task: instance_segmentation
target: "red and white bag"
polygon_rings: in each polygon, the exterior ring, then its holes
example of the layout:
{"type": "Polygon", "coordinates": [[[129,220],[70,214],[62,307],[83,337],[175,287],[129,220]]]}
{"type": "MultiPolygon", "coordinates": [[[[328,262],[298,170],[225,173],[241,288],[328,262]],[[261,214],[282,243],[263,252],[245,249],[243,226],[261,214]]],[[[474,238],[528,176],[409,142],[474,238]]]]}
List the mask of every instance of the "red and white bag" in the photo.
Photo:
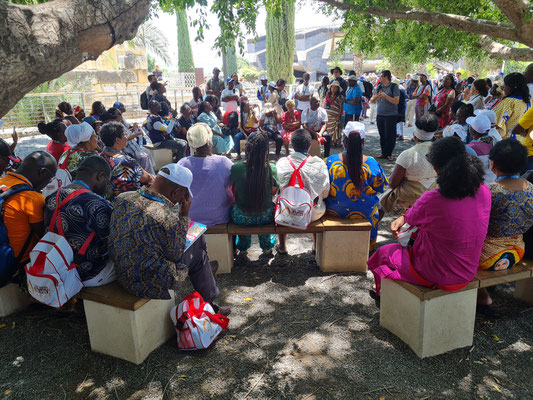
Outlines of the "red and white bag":
{"type": "MultiPolygon", "coordinates": [[[[80,194],[90,192],[86,189],[80,189],[70,194],[59,204],[59,190],[56,197],[56,209],[52,217],[49,230],[30,252],[30,261],[25,267],[29,293],[38,301],[49,306],[59,308],[83,288],[83,284],[76,268],[77,264],[73,262],[74,256],[72,249],[64,236],[61,220],[60,209],[73,198],[80,194]],[[58,234],[53,232],[57,221],[58,234]]],[[[80,258],[84,255],[95,234],[93,230],[77,254],[80,258]]]]}
{"type": "Polygon", "coordinates": [[[305,230],[311,221],[313,201],[309,192],[304,187],[303,180],[300,173],[300,169],[305,165],[309,157],[302,161],[297,169],[289,157],[287,159],[294,170],[292,174],[288,185],[281,190],[276,203],[275,214],[275,223],[279,225],[292,227],[298,229],[305,230]]]}
{"type": "Polygon", "coordinates": [[[170,315],[177,332],[178,349],[183,350],[194,350],[205,349],[209,347],[220,333],[228,327],[229,319],[221,314],[215,314],[211,304],[205,302],[200,294],[196,291],[189,295],[185,296],[179,305],[172,308],[170,315]]]}
{"type": "Polygon", "coordinates": [[[82,151],[75,149],[67,149],[67,155],[63,162],[59,165],[55,175],[46,187],[42,191],[43,196],[46,197],[58,190],[62,187],[64,187],[72,183],[72,177],[67,168],[68,163],[70,155],[77,152],[82,151]]]}

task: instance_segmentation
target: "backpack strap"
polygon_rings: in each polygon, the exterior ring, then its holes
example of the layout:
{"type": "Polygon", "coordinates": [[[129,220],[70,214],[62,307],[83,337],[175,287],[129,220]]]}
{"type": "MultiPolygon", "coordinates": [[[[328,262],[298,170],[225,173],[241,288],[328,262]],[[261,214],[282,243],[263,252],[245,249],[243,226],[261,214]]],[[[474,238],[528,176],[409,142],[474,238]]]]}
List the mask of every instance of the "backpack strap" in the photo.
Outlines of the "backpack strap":
{"type": "Polygon", "coordinates": [[[303,180],[301,176],[300,170],[305,164],[310,157],[311,156],[307,156],[301,163],[298,167],[297,169],[289,156],[287,158],[290,164],[294,170],[291,176],[288,186],[296,186],[297,182],[300,188],[304,188],[303,180]]]}
{"type": "MultiPolygon", "coordinates": [[[[0,204],[0,222],[3,223],[4,211],[5,211],[4,206],[8,199],[14,195],[24,191],[34,191],[33,187],[26,184],[17,184],[8,189],[0,194],[2,201],[0,204]]],[[[30,232],[19,254],[15,258],[15,263],[19,264],[22,258],[26,252],[31,242],[33,236],[33,232],[30,232]]]]}
{"type": "MultiPolygon", "coordinates": [[[[64,237],[64,232],[62,226],[61,220],[60,209],[64,206],[71,200],[76,197],[84,193],[91,193],[91,191],[87,189],[79,189],[75,191],[70,194],[59,204],[59,198],[61,190],[62,189],[58,189],[56,196],[56,209],[53,214],[49,228],[52,233],[57,221],[57,226],[58,234],[64,237]]],[[[73,263],[69,266],[69,270],[76,268],[80,264],[81,258],[85,255],[87,250],[95,235],[95,231],[92,231],[91,233],[80,249],[74,257],[73,263]]]]}
{"type": "Polygon", "coordinates": [[[68,149],[67,151],[67,155],[65,158],[65,159],[59,166],[60,169],[67,169],[68,162],[70,155],[76,152],[80,152],[82,150],[76,149],[68,149]]]}

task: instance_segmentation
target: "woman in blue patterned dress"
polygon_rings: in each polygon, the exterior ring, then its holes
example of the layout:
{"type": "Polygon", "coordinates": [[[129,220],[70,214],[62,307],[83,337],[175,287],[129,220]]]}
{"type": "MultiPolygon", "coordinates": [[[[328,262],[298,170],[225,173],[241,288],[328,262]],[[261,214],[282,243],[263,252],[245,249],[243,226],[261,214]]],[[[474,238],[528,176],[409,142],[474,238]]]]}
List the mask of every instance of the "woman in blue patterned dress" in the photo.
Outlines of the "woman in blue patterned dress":
{"type": "Polygon", "coordinates": [[[224,136],[221,127],[218,122],[217,118],[213,111],[212,105],[208,101],[204,101],[200,103],[198,110],[198,122],[202,122],[207,124],[212,129],[213,133],[213,139],[212,137],[213,144],[212,148],[216,154],[223,155],[229,154],[233,146],[233,140],[231,136],[224,136]]]}
{"type": "Polygon", "coordinates": [[[365,134],[365,127],[363,123],[353,121],[348,123],[343,133],[344,152],[330,156],[326,160],[331,185],[329,197],[325,199],[328,214],[342,218],[353,219],[366,219],[372,224],[370,247],[371,251],[376,244],[378,223],[380,218],[378,193],[383,193],[385,187],[388,183],[385,173],[380,165],[374,158],[362,154],[365,134]]]}

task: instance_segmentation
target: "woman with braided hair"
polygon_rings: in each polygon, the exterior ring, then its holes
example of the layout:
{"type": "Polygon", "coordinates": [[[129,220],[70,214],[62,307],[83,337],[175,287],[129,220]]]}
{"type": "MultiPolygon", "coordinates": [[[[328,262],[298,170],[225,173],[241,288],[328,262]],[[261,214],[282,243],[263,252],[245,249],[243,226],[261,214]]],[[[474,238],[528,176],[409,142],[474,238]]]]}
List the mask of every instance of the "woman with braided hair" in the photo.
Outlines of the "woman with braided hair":
{"type": "MultiPolygon", "coordinates": [[[[264,133],[257,133],[249,137],[246,146],[246,161],[234,164],[231,169],[231,176],[235,201],[231,215],[233,222],[239,225],[265,225],[274,222],[274,205],[271,197],[278,191],[277,173],[275,165],[268,162],[269,140],[264,133]]],[[[275,235],[259,235],[260,246],[265,254],[270,254],[275,244],[275,235]]],[[[251,245],[251,235],[238,235],[236,241],[237,248],[244,256],[251,245]]]]}

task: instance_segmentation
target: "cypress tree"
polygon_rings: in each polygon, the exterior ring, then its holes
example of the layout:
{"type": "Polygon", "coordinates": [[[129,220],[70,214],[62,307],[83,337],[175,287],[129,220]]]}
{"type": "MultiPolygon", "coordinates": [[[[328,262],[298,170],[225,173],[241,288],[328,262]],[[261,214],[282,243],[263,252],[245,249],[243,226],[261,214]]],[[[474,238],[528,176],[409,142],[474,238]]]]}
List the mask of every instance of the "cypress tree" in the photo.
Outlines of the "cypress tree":
{"type": "Polygon", "coordinates": [[[293,69],[295,42],[295,0],[282,0],[282,8],[281,15],[278,16],[271,12],[267,12],[266,25],[266,60],[267,72],[269,79],[275,81],[280,78],[284,79],[289,83],[295,82],[293,69]]]}
{"type": "Polygon", "coordinates": [[[229,77],[234,73],[238,73],[237,58],[235,46],[230,47],[225,49],[223,53],[223,73],[225,78],[229,77]]]}
{"type": "Polygon", "coordinates": [[[183,10],[176,11],[177,25],[177,34],[178,56],[178,72],[195,72],[194,62],[190,40],[188,28],[188,24],[186,10],[182,9],[183,10]]]}

